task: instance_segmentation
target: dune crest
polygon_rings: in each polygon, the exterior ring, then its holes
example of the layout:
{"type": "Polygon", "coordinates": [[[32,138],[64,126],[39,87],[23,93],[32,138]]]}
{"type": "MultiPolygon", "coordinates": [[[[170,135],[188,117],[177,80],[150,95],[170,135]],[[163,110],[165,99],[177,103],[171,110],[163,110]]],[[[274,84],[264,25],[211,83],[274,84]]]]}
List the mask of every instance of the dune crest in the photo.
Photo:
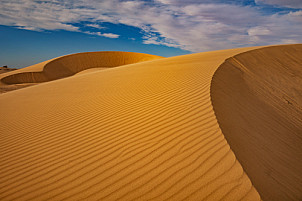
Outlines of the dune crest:
{"type": "Polygon", "coordinates": [[[213,77],[211,89],[211,96],[215,113],[222,131],[235,154],[263,199],[264,200],[278,200],[282,201],[289,200],[302,200],[302,84],[302,45],[285,45],[281,46],[272,46],[249,51],[232,57],[226,60],[218,69],[213,77]]]}

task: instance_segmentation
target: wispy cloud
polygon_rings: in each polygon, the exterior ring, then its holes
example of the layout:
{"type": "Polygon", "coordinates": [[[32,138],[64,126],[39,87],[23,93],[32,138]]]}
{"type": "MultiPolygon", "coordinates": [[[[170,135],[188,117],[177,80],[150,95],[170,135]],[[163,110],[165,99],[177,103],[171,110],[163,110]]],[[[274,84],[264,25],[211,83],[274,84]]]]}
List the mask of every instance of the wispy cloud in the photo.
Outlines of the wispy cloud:
{"type": "Polygon", "coordinates": [[[117,38],[120,36],[118,34],[108,33],[100,33],[97,35],[106,37],[111,38],[117,38]]]}
{"type": "Polygon", "coordinates": [[[101,36],[109,38],[119,38],[120,35],[111,33],[107,33],[95,32],[85,31],[82,33],[91,34],[89,35],[94,35],[101,36]]]}
{"type": "MultiPolygon", "coordinates": [[[[89,26],[99,29],[103,29],[101,23],[106,22],[137,27],[141,29],[143,33],[143,43],[148,44],[154,44],[175,47],[195,52],[255,45],[265,45],[283,43],[295,43],[302,42],[302,13],[300,0],[255,0],[259,6],[251,5],[247,6],[235,1],[207,0],[191,0],[187,1],[179,0],[158,0],[150,1],[134,0],[130,1],[120,0],[46,0],[42,1],[34,0],[2,0],[0,7],[0,24],[10,26],[26,29],[39,31],[44,30],[54,30],[61,29],[71,31],[83,32],[80,27],[73,24],[85,22],[85,26],[89,26]],[[261,9],[261,4],[272,4],[279,7],[294,7],[298,9],[286,12],[264,13],[261,9]]],[[[94,32],[86,32],[84,33],[117,39],[119,35],[114,33],[94,32]]]]}
{"type": "Polygon", "coordinates": [[[98,29],[106,29],[106,27],[101,26],[98,24],[85,24],[85,26],[90,27],[92,27],[98,29]]]}

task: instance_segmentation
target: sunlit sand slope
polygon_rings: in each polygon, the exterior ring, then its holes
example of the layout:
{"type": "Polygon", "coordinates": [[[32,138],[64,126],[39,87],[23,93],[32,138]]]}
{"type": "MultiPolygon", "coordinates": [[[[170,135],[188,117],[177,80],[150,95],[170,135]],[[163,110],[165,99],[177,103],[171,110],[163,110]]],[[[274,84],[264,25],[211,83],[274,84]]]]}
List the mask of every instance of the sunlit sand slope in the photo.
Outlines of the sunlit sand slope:
{"type": "Polygon", "coordinates": [[[266,47],[237,55],[229,59],[222,65],[218,69],[213,78],[211,90],[211,94],[214,110],[223,133],[228,141],[235,154],[263,199],[268,201],[273,200],[278,200],[282,201],[289,200],[302,200],[302,45],[285,45],[287,46],[266,47]]]}
{"type": "Polygon", "coordinates": [[[87,69],[96,68],[109,68],[129,64],[158,59],[163,57],[152,55],[140,53],[124,52],[87,52],[85,53],[80,53],[68,55],[53,59],[31,66],[8,73],[0,75],[0,92],[8,91],[20,88],[20,87],[34,84],[58,79],[70,76],[87,69]]]}
{"type": "Polygon", "coordinates": [[[240,165],[223,135],[216,120],[211,102],[210,92],[211,78],[218,67],[226,58],[254,48],[244,48],[195,54],[151,61],[82,74],[14,91],[0,95],[1,114],[6,114],[1,118],[0,127],[1,138],[0,163],[0,200],[154,200],[260,200],[259,195],[240,165]]]}

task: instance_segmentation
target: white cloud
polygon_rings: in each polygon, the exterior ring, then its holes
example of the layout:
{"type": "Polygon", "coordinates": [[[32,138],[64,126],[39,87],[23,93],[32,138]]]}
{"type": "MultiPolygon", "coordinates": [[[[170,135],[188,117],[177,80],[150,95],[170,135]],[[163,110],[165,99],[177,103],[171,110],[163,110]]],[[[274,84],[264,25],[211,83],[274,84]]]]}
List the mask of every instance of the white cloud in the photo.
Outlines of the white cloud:
{"type": "Polygon", "coordinates": [[[90,27],[92,27],[98,29],[106,29],[106,27],[101,26],[98,24],[85,24],[85,26],[90,27]]]}
{"type": "Polygon", "coordinates": [[[90,35],[94,35],[110,38],[119,38],[120,35],[111,33],[107,33],[95,32],[85,31],[83,32],[90,35]]]}
{"type": "MultiPolygon", "coordinates": [[[[148,44],[154,44],[180,48],[196,52],[256,45],[265,45],[283,43],[302,42],[302,10],[295,11],[287,13],[266,13],[265,15],[256,7],[233,4],[219,3],[221,0],[190,0],[186,1],[180,0],[156,0],[152,3],[138,0],[127,1],[115,0],[55,0],[42,1],[32,0],[1,0],[0,13],[0,24],[38,31],[43,30],[53,30],[60,29],[72,31],[81,31],[81,29],[73,24],[84,22],[84,25],[100,29],[104,29],[100,24],[103,22],[107,22],[137,27],[144,31],[143,43],[148,44]]],[[[84,33],[118,39],[119,35],[112,33],[89,32],[84,33]]],[[[268,1],[273,2],[273,0],[257,0],[257,2],[267,3],[268,1]]],[[[274,3],[283,2],[294,2],[288,1],[275,0],[274,3]]]]}
{"type": "Polygon", "coordinates": [[[105,33],[101,34],[102,33],[98,34],[98,35],[110,38],[117,38],[120,36],[117,34],[109,33],[105,33]]]}
{"type": "Polygon", "coordinates": [[[271,35],[272,33],[268,28],[264,27],[253,27],[248,30],[248,35],[251,36],[256,36],[267,35],[271,35]]]}

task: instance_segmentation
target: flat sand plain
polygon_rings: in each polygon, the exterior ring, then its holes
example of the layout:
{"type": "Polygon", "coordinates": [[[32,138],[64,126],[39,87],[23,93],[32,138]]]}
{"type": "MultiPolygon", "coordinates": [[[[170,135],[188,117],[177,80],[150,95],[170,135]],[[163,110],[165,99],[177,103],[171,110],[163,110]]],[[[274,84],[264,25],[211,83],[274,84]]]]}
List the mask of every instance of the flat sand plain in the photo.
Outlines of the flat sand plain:
{"type": "Polygon", "coordinates": [[[0,200],[252,200],[269,200],[279,194],[283,200],[301,200],[301,174],[297,165],[301,165],[301,115],[301,82],[301,65],[300,60],[302,45],[286,45],[288,46],[256,47],[216,51],[168,58],[130,53],[108,53],[99,60],[100,55],[90,55],[86,52],[84,57],[72,56],[66,60],[55,59],[19,71],[11,72],[0,78],[3,87],[27,83],[36,85],[0,94],[0,110],[1,114],[0,131],[0,200]],[[284,107],[278,103],[285,99],[276,99],[270,92],[279,97],[274,89],[268,92],[261,88],[263,84],[257,80],[267,79],[266,63],[261,67],[264,58],[271,59],[267,63],[281,62],[280,57],[285,54],[297,66],[272,65],[271,69],[277,71],[269,84],[274,84],[288,75],[278,69],[284,66],[296,77],[281,90],[287,92],[286,106],[296,107],[280,113],[269,116],[271,110],[277,112],[284,107]],[[258,125],[259,121],[274,131],[283,119],[291,123],[280,125],[280,132],[268,131],[258,125]],[[270,112],[260,110],[267,107],[259,103],[254,105],[254,99],[270,104],[270,112]],[[267,173],[268,164],[271,152],[273,173],[267,173]],[[282,149],[271,145],[271,138],[277,138],[275,145],[284,146],[282,149]],[[265,179],[275,180],[269,187],[264,185],[265,179]],[[228,118],[233,118],[240,128],[233,129],[234,122],[230,122],[228,118]],[[244,73],[256,70],[248,79],[244,73]],[[293,167],[284,167],[284,161],[288,161],[288,165],[293,167]],[[242,69],[238,76],[236,68],[242,69]],[[263,171],[268,174],[263,179],[263,171]],[[258,65],[255,70],[253,61],[258,65]],[[246,94],[238,89],[247,90],[246,94]],[[256,156],[250,159],[252,152],[256,156]],[[276,51],[277,57],[272,56],[276,51]],[[277,192],[272,191],[276,186],[277,192]]]}

